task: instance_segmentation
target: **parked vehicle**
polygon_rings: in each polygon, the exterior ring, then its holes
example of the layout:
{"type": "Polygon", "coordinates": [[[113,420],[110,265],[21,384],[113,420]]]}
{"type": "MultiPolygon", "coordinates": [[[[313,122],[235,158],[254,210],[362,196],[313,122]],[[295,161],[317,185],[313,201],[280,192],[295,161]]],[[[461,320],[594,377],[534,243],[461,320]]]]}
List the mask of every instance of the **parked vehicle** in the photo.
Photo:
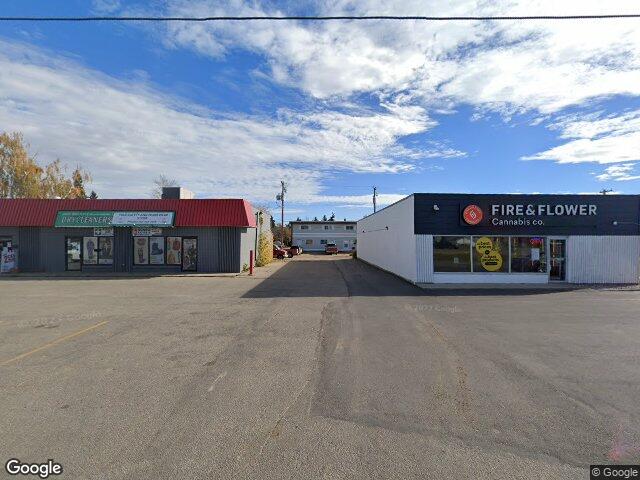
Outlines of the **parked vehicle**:
{"type": "Polygon", "coordinates": [[[336,244],[334,243],[327,243],[325,247],[325,253],[328,254],[338,254],[338,248],[336,244]]]}
{"type": "Polygon", "coordinates": [[[293,246],[289,248],[290,253],[293,255],[298,255],[302,253],[302,247],[298,246],[293,246]]]}
{"type": "Polygon", "coordinates": [[[274,244],[273,247],[273,257],[279,259],[284,259],[285,257],[289,257],[291,256],[289,252],[283,248],[279,247],[278,245],[274,244]]]}

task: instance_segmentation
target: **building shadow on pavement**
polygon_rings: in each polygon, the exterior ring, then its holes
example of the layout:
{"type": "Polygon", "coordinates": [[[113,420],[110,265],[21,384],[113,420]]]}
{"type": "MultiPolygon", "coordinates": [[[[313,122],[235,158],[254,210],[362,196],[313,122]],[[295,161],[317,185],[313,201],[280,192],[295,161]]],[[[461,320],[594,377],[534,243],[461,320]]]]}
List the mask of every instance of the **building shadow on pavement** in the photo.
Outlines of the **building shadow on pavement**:
{"type": "Polygon", "coordinates": [[[451,296],[502,296],[539,295],[570,291],[584,287],[572,287],[562,286],[557,288],[547,285],[536,286],[482,287],[462,285],[458,286],[431,288],[421,288],[399,277],[361,261],[350,258],[320,257],[302,257],[291,260],[242,296],[242,298],[307,297],[432,297],[451,296]]]}

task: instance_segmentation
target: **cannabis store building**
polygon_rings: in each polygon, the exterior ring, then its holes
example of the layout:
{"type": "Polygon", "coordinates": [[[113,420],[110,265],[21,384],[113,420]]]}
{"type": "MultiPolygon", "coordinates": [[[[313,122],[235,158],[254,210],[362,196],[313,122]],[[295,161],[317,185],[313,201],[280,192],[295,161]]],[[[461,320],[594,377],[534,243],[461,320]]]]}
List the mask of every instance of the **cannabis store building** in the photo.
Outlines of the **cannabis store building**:
{"type": "Polygon", "coordinates": [[[640,272],[640,195],[568,195],[438,194],[416,193],[359,221],[357,225],[358,258],[416,283],[532,283],[564,282],[575,283],[638,283],[640,272]]]}
{"type": "Polygon", "coordinates": [[[249,252],[255,248],[256,223],[250,203],[240,199],[172,199],[127,200],[64,200],[8,199],[0,200],[0,251],[13,251],[17,270],[21,272],[59,272],[72,271],[95,272],[240,272],[249,261],[249,252]]]}

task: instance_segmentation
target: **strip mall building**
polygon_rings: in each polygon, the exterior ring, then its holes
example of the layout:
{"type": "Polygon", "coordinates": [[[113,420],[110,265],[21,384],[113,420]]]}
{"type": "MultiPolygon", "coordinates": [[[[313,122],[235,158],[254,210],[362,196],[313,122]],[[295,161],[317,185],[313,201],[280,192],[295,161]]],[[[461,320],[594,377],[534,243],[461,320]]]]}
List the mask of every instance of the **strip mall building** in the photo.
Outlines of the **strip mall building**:
{"type": "Polygon", "coordinates": [[[580,283],[638,283],[640,274],[640,195],[506,195],[438,194],[416,193],[359,221],[357,225],[358,258],[415,283],[537,283],[559,282],[580,283]]]}
{"type": "Polygon", "coordinates": [[[17,267],[20,272],[57,272],[72,271],[95,272],[176,272],[187,271],[210,272],[240,272],[249,262],[250,251],[255,249],[256,222],[251,206],[247,201],[239,199],[172,199],[128,200],[62,200],[8,199],[0,200],[0,251],[9,249],[17,252],[17,267]]]}

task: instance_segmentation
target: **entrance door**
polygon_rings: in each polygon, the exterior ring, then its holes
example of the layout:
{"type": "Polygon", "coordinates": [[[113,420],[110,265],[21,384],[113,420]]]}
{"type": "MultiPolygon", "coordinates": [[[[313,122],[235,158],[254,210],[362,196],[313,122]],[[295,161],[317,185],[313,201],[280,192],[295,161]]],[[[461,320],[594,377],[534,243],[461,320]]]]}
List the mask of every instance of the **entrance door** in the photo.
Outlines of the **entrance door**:
{"type": "Polygon", "coordinates": [[[77,271],[81,270],[82,266],[82,237],[66,237],[66,270],[73,271],[77,271]]]}
{"type": "Polygon", "coordinates": [[[566,281],[566,239],[550,239],[550,276],[550,280],[555,281],[566,281]]]}

